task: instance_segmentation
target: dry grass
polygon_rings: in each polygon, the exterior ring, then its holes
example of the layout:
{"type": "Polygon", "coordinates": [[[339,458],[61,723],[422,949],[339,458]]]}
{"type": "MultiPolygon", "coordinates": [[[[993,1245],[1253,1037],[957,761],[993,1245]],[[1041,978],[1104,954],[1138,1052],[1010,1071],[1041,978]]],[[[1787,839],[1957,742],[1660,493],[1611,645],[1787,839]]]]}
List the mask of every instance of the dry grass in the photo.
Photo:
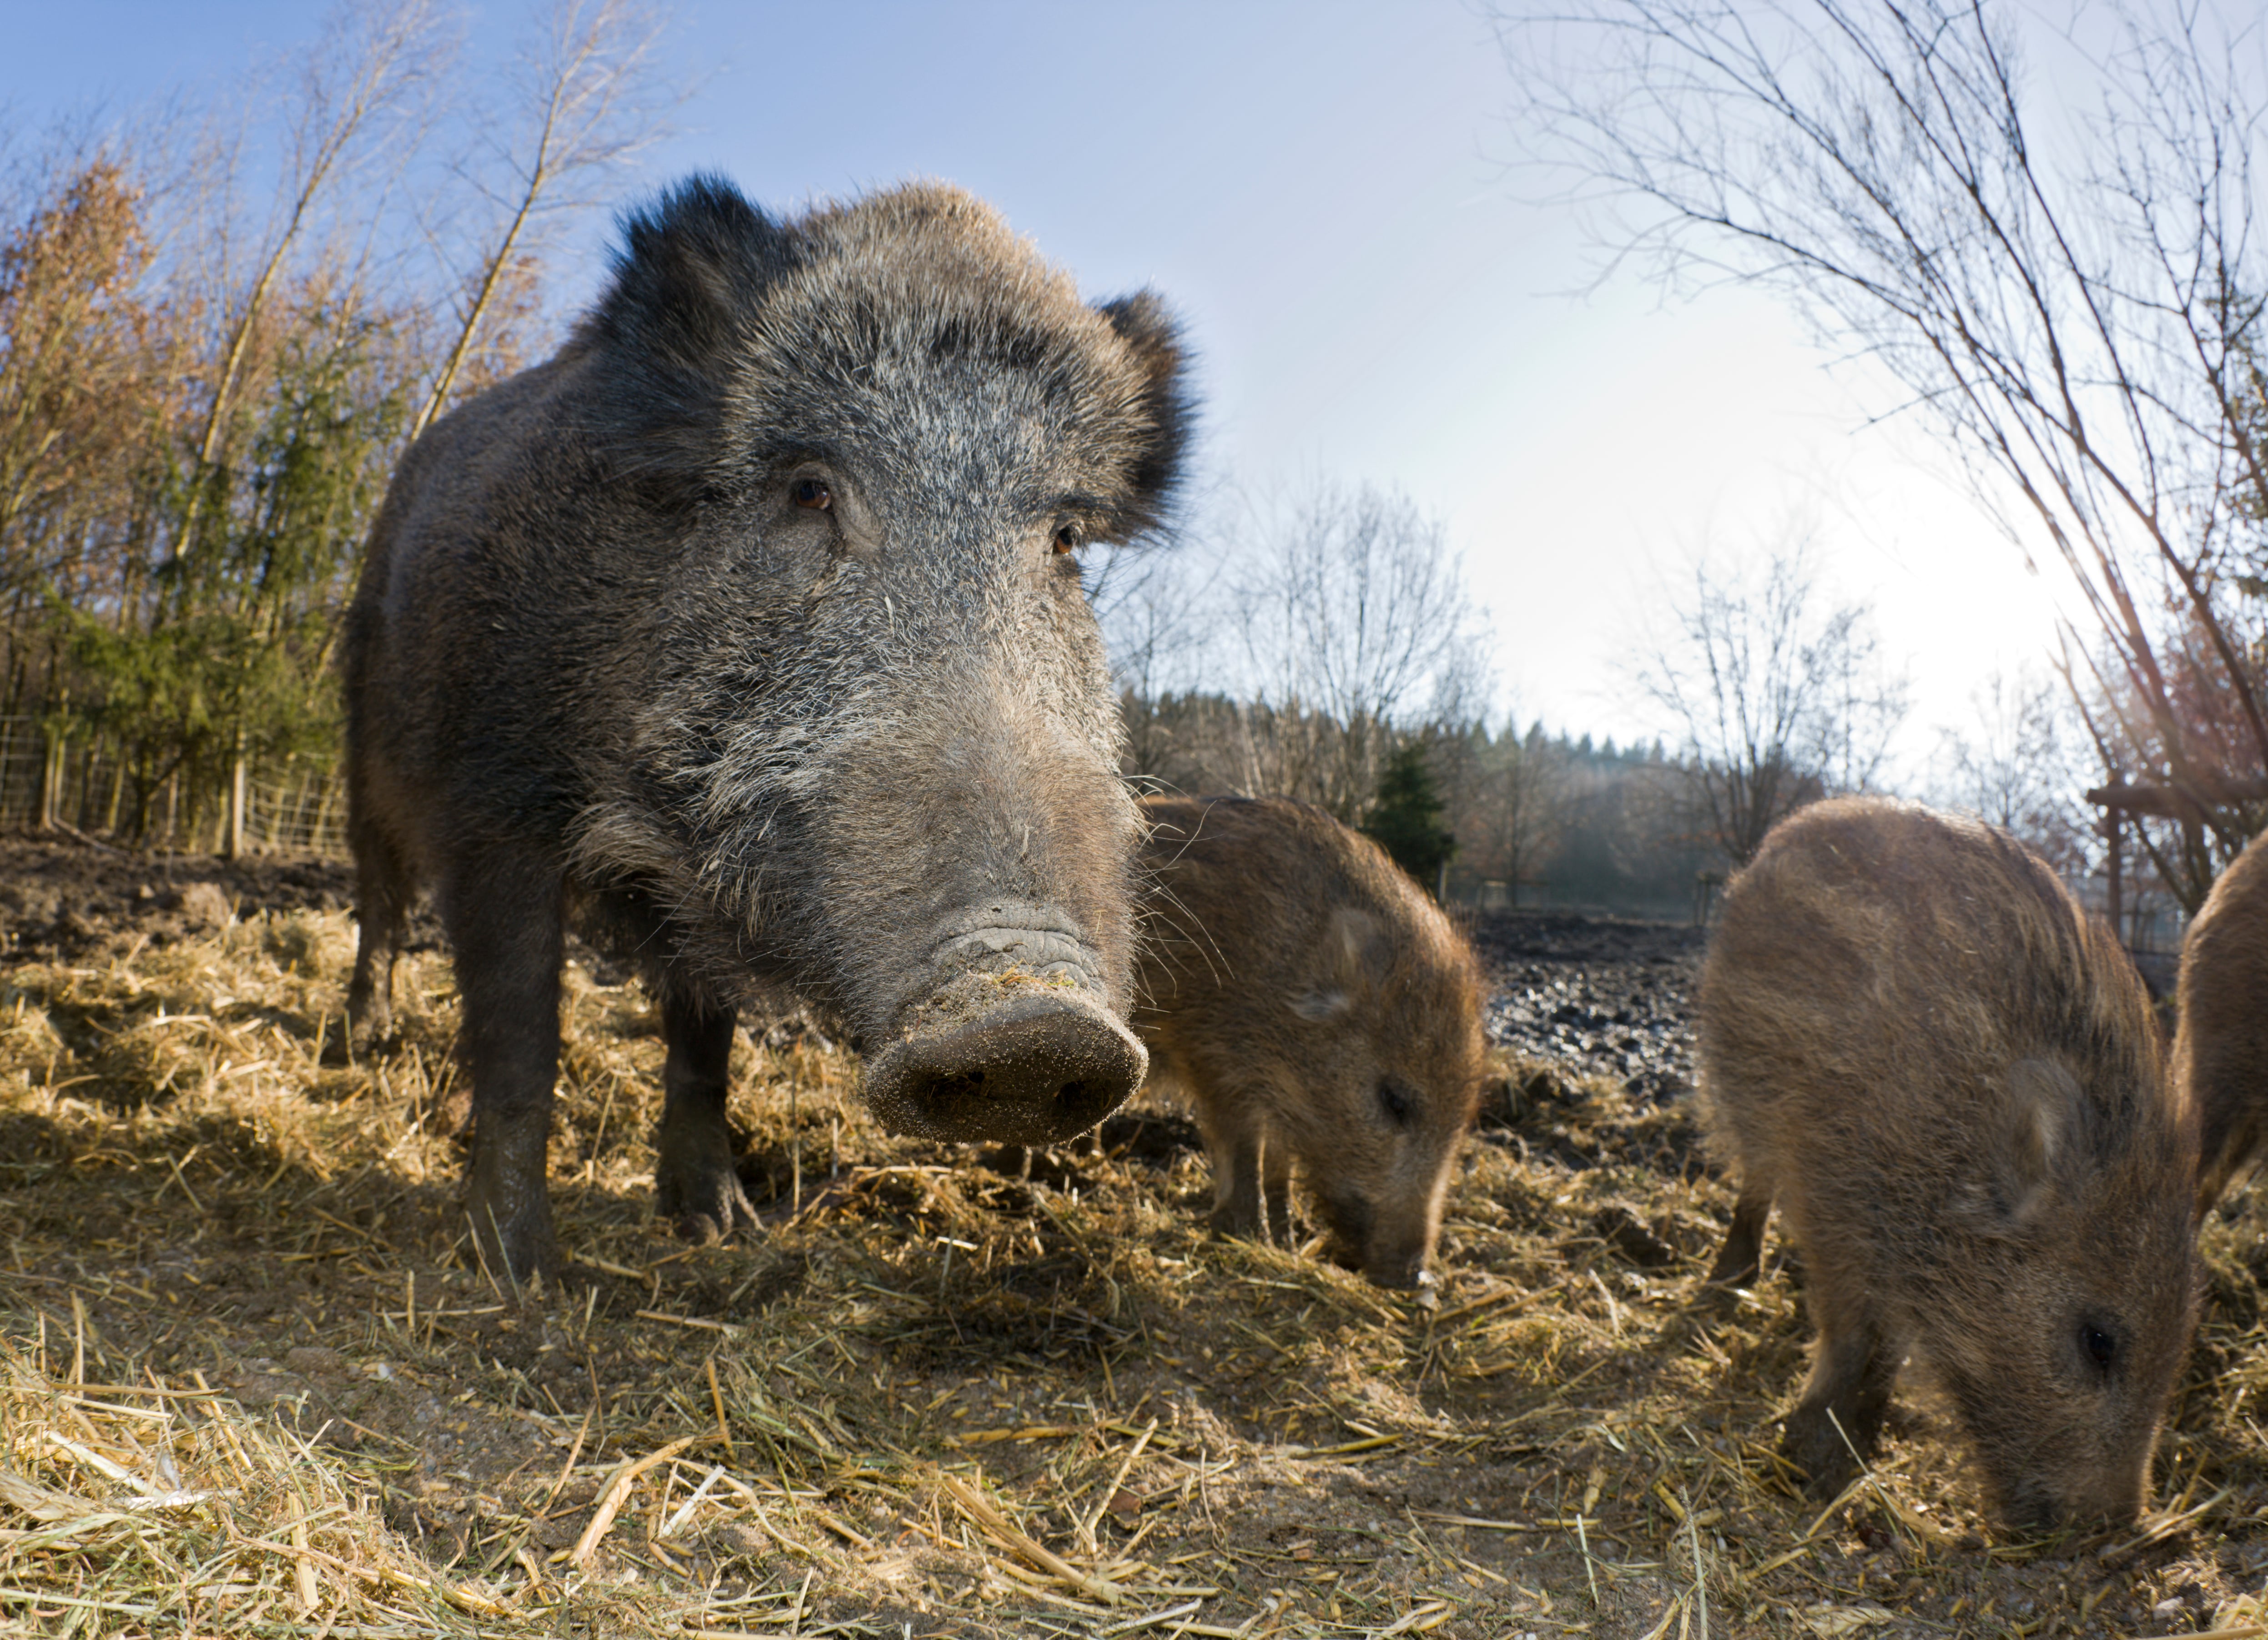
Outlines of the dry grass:
{"type": "Polygon", "coordinates": [[[438,956],[405,962],[398,1050],[350,1065],[337,1048],[350,926],[342,915],[300,911],[75,966],[16,966],[0,1004],[0,1632],[83,1635],[2141,1635],[2259,1625],[2268,1541],[2258,1430],[2264,1246],[2250,1210],[2211,1226],[2212,1318],[2161,1464],[2161,1512],[2124,1542],[2015,1544],[1983,1526],[1941,1408],[1907,1387],[1880,1464],[1832,1508],[1804,1501],[1773,1452],[1773,1416],[1800,1383],[1807,1334],[1790,1275],[1771,1276],[1728,1313],[1690,1307],[1727,1206],[1675,1114],[1634,1112],[1599,1084],[1550,1092],[1477,1144],[1450,1213],[1447,1290],[1430,1316],[1311,1259],[1204,1237],[1204,1164],[1186,1122],[1156,1111],[1113,1120],[1101,1156],[1045,1158],[1027,1182],[963,1153],[882,1136],[858,1110],[846,1060],[810,1033],[739,1046],[734,1112],[775,1222],[762,1238],[688,1249],[659,1234],[649,1207],[660,1045],[641,993],[571,973],[562,1112],[551,1163],[563,1244],[582,1263],[564,1291],[512,1303],[468,1267],[452,1139],[431,1125],[448,1094],[453,996],[438,956]]]}

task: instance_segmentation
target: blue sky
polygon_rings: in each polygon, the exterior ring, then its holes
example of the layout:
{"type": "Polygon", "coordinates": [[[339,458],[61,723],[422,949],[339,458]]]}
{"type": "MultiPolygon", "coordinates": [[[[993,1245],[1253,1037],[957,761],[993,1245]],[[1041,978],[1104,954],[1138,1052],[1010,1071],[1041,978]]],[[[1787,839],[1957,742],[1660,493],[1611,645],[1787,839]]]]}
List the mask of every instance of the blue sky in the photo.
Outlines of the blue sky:
{"type": "MultiPolygon", "coordinates": [[[[1096,296],[1152,283],[1182,313],[1200,357],[1210,464],[1250,484],[1294,486],[1319,476],[1396,484],[1446,517],[1491,621],[1506,702],[1524,719],[1621,737],[1655,727],[1631,699],[1619,666],[1684,555],[1708,541],[1733,549],[1808,519],[1842,591],[1874,600],[1888,646],[1913,667],[1918,699],[1910,762],[1987,671],[2043,654],[2051,629],[2050,591],[1948,482],[1926,438],[1863,424],[1890,400],[1863,366],[1830,371],[1790,316],[1760,293],[1734,288],[1675,301],[1624,276],[1592,286],[1600,262],[1568,209],[1531,198],[1547,184],[1513,168],[1508,77],[1486,18],[1458,0],[1110,4],[711,4],[677,5],[665,50],[699,82],[674,136],[620,181],[625,197],[692,167],[720,168],[774,206],[926,173],[985,195],[1096,296]]],[[[320,14],[305,4],[79,3],[10,8],[0,96],[22,118],[232,85],[250,63],[307,39],[320,14]]],[[[472,6],[475,61],[504,51],[524,9],[472,6]]],[[[571,261],[594,267],[603,216],[578,224],[571,261]]]]}

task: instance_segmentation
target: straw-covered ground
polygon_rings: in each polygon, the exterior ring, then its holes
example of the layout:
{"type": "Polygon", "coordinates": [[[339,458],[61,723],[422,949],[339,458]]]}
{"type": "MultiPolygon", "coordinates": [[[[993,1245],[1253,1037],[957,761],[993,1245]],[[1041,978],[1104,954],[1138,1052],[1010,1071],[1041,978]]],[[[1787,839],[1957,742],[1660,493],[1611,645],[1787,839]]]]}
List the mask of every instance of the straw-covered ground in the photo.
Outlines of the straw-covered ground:
{"type": "Polygon", "coordinates": [[[398,1048],[350,1063],[338,1045],[350,930],[336,867],[148,862],[90,849],[0,844],[0,1631],[48,1635],[1153,1635],[2128,1636],[2253,1628],[2268,1547],[2259,1414],[2264,1239],[2250,1210],[2212,1224],[2207,1325],[2161,1456],[2157,1512],[2118,1541],[2015,1542],[1981,1522],[1943,1411],[1907,1385],[1879,1466],[1831,1508],[1804,1501],[1774,1454],[1775,1417],[1799,1386],[1807,1341],[1794,1271],[1781,1268],[1729,1313],[1693,1307],[1729,1198],[1697,1154],[1681,1098],[1694,941],[1680,930],[1516,917],[1484,927],[1506,1065],[1451,1204],[1442,1303],[1430,1314],[1311,1259],[1204,1235],[1206,1166],[1184,1119],[1146,1108],[1109,1122],[1100,1155],[1043,1158],[1027,1181],[969,1152],[887,1139],[859,1111],[853,1064],[810,1029],[773,1028],[735,1050],[750,1188],[773,1212],[763,1235],[692,1249],[664,1236],[650,1212],[660,1041],[641,992],[572,968],[552,1186],[575,1271],[560,1291],[500,1292],[468,1265],[448,1109],[454,994],[438,950],[404,962],[398,1048]]]}

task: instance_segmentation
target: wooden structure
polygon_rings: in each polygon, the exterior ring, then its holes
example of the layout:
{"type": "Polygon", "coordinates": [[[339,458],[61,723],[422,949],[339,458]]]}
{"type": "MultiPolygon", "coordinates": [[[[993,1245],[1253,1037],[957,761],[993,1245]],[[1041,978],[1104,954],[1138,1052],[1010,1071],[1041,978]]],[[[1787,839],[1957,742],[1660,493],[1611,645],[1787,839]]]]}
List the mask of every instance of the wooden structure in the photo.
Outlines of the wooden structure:
{"type": "Polygon", "coordinates": [[[2123,905],[2123,864],[2124,821],[2128,816],[2163,818],[2194,826],[2203,826],[2209,810],[2268,800],[2268,778],[2217,779],[2203,783],[2129,783],[2123,772],[2114,772],[2110,783],[2086,791],[2086,801],[2103,811],[2097,830],[2106,842],[2106,910],[2113,931],[2120,930],[2123,905]]]}

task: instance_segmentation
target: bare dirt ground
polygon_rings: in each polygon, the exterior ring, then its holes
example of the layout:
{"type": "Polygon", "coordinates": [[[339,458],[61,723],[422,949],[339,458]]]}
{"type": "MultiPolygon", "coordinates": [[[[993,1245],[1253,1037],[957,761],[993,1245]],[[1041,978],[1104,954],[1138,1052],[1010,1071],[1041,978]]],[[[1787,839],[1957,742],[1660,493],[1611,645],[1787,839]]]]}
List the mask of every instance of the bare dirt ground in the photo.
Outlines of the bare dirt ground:
{"type": "Polygon", "coordinates": [[[1804,1499],[1774,1455],[1775,1418],[1800,1386],[1807,1340],[1796,1270],[1777,1269],[1733,1309],[1695,1306],[1730,1200],[1697,1151],[1685,1107],[1697,934],[1660,925],[1513,915],[1479,926],[1504,1066],[1450,1207],[1441,1305],[1427,1313],[1312,1259],[1205,1237],[1206,1166],[1186,1119],[1145,1107],[1111,1119],[1099,1154],[1047,1157],[1022,1180],[978,1153],[887,1138],[858,1107],[854,1063],[810,1030],[760,1031],[737,1046],[735,1111],[766,1232],[706,1248],[669,1239],[650,1210],[660,1040],[639,989],[572,967],[552,1186],[574,1272],[559,1292],[503,1293],[468,1265],[448,1107],[455,1000],[439,950],[404,961],[398,1044],[366,1063],[342,1053],[340,1009],[352,940],[344,870],[320,861],[225,867],[16,841],[0,861],[0,1634],[1390,1635],[2134,1636],[2256,1629],[2268,1541],[2259,1414],[2264,1241],[2250,1195],[2208,1227],[2207,1326],[2161,1454],[2156,1511],[2117,1540],[2013,1541],[1984,1523],[1944,1410],[1909,1383],[1873,1474],[1830,1508],[1804,1499]]]}

